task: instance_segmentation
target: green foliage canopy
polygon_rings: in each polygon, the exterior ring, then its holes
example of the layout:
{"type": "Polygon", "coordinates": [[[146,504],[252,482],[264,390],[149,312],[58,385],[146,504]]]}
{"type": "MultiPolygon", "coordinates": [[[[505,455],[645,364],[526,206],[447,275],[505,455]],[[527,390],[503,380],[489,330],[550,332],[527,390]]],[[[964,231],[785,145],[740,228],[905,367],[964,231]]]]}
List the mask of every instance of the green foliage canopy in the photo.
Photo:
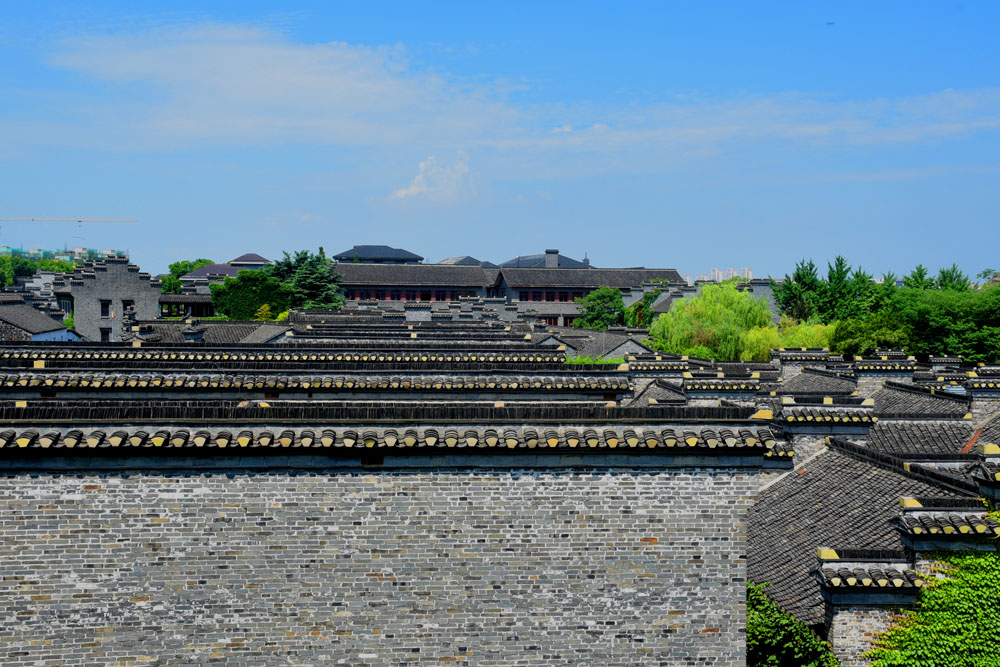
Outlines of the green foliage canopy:
{"type": "Polygon", "coordinates": [[[205,266],[213,264],[213,260],[202,258],[194,260],[183,260],[169,264],[168,269],[170,274],[178,279],[185,275],[205,266]]]}
{"type": "Polygon", "coordinates": [[[609,287],[600,287],[584,297],[579,298],[575,301],[581,304],[581,313],[574,321],[574,326],[583,328],[605,330],[611,326],[620,326],[624,321],[624,302],[620,290],[609,287]]]}
{"type": "Polygon", "coordinates": [[[716,285],[705,285],[698,296],[685,298],[672,305],[670,312],[659,315],[650,328],[653,347],[666,352],[726,360],[770,358],[768,349],[766,358],[760,347],[764,334],[752,330],[772,328],[771,313],[764,298],[755,298],[748,292],[737,290],[735,279],[716,285]],[[748,351],[748,342],[755,346],[753,352],[748,351]]]}
{"type": "Polygon", "coordinates": [[[939,568],[946,578],[934,581],[922,589],[916,610],[903,613],[898,621],[875,643],[875,647],[867,656],[872,659],[872,667],[993,667],[1000,664],[1000,555],[996,552],[956,551],[938,554],[939,568]]]}
{"type": "Polygon", "coordinates": [[[179,278],[171,274],[166,274],[161,281],[161,292],[165,294],[177,294],[181,292],[183,284],[179,278]]]}
{"type": "Polygon", "coordinates": [[[47,259],[32,261],[23,257],[6,255],[0,257],[0,288],[12,285],[16,277],[25,278],[33,276],[39,271],[62,273],[71,273],[74,267],[74,263],[65,260],[47,259]]]}
{"type": "Polygon", "coordinates": [[[623,314],[624,324],[629,327],[638,328],[648,328],[651,324],[654,318],[654,313],[652,309],[653,304],[662,292],[662,289],[654,289],[643,294],[643,298],[639,301],[625,308],[623,314]]]}
{"type": "Polygon", "coordinates": [[[748,582],[747,591],[747,667],[838,667],[838,662],[827,644],[818,639],[806,626],[783,611],[763,593],[765,588],[748,582]]]}
{"type": "Polygon", "coordinates": [[[236,278],[227,277],[222,284],[211,284],[213,302],[217,311],[232,320],[252,320],[264,304],[269,306],[270,312],[281,312],[289,307],[293,292],[291,287],[283,284],[277,279],[267,275],[266,271],[241,270],[236,278]]]}

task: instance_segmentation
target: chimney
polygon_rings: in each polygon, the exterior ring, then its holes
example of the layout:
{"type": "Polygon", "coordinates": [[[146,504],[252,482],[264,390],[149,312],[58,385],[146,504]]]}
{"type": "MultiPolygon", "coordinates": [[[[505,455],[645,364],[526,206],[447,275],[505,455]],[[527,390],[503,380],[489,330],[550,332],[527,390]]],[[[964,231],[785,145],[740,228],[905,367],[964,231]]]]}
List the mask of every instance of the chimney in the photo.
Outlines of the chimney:
{"type": "Polygon", "coordinates": [[[197,320],[191,320],[189,319],[186,326],[180,329],[186,343],[194,343],[203,342],[204,338],[204,334],[207,328],[203,325],[200,325],[197,320]]]}
{"type": "Polygon", "coordinates": [[[545,268],[559,268],[559,249],[545,249],[545,268]]]}

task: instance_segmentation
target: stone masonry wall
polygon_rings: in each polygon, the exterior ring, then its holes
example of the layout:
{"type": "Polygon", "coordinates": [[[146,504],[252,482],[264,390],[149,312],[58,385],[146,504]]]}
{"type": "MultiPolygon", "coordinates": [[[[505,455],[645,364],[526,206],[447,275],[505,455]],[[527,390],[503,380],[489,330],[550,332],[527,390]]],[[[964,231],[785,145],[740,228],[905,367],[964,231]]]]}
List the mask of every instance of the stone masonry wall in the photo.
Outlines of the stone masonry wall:
{"type": "Polygon", "coordinates": [[[995,394],[975,393],[974,392],[971,405],[974,423],[978,426],[983,424],[1000,410],[1000,392],[995,394]]]}
{"type": "Polygon", "coordinates": [[[160,290],[159,283],[151,280],[148,274],[141,274],[138,267],[129,265],[125,259],[110,258],[104,262],[96,265],[93,277],[86,278],[80,283],[74,280],[71,289],[73,304],[74,328],[86,340],[101,341],[101,328],[110,329],[111,341],[120,341],[123,309],[122,300],[133,301],[137,320],[147,321],[159,317],[159,304],[160,290]],[[101,300],[110,301],[109,317],[101,316],[101,300]],[[110,317],[112,311],[115,317],[110,317]]]}
{"type": "Polygon", "coordinates": [[[686,468],[661,470],[408,471],[293,473],[8,474],[0,479],[0,661],[5,665],[50,663],[92,664],[310,664],[395,665],[448,662],[490,665],[594,664],[744,665],[746,512],[758,483],[754,471],[686,468]]]}
{"type": "Polygon", "coordinates": [[[25,331],[6,322],[0,320],[0,341],[27,341],[31,340],[31,335],[25,331]]]}
{"type": "Polygon", "coordinates": [[[859,372],[857,375],[857,387],[858,395],[864,398],[870,398],[877,391],[882,388],[886,381],[901,383],[912,384],[913,380],[913,373],[867,373],[859,372]]]}
{"type": "Polygon", "coordinates": [[[877,634],[886,631],[897,614],[897,608],[882,606],[856,605],[849,605],[836,607],[828,632],[828,639],[831,643],[834,652],[842,667],[867,667],[871,662],[861,656],[871,648],[871,642],[875,639],[877,634]]]}

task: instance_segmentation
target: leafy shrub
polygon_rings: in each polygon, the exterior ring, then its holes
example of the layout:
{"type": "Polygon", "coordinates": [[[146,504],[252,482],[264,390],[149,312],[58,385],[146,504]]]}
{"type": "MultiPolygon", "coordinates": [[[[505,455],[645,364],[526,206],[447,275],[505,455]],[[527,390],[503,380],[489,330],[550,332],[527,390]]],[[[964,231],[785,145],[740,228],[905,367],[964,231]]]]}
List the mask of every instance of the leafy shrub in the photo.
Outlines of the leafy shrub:
{"type": "Polygon", "coordinates": [[[747,667],[838,667],[838,662],[827,644],[816,637],[807,626],[783,611],[765,595],[763,587],[748,582],[747,591],[747,667]]]}

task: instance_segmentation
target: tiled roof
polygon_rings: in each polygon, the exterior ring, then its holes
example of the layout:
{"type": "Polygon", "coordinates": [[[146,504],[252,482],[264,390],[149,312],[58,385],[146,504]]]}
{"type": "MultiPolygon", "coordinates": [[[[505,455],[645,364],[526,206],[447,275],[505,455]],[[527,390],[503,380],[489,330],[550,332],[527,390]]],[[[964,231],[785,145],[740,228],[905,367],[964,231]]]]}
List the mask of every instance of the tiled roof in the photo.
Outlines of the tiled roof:
{"type": "Polygon", "coordinates": [[[893,382],[887,382],[873,396],[875,403],[875,412],[877,416],[937,417],[950,415],[960,418],[971,411],[968,398],[893,382]]]}
{"type": "Polygon", "coordinates": [[[999,413],[984,424],[981,435],[978,440],[979,442],[996,444],[1000,444],[1000,413],[999,413]]]}
{"type": "Polygon", "coordinates": [[[245,268],[228,264],[211,264],[199,268],[181,277],[181,280],[201,278],[208,278],[214,276],[223,276],[236,278],[240,270],[247,270],[245,268]]]}
{"type": "Polygon", "coordinates": [[[342,262],[336,265],[336,270],[343,276],[342,283],[345,287],[357,285],[386,286],[424,286],[485,287],[493,284],[482,266],[460,266],[433,264],[370,264],[347,262],[342,262]]]}
{"type": "Polygon", "coordinates": [[[923,455],[959,454],[967,442],[972,438],[974,431],[971,423],[960,421],[912,421],[880,420],[872,427],[868,436],[868,446],[880,453],[889,454],[906,459],[919,458],[923,455]]]}
{"type": "Polygon", "coordinates": [[[256,253],[246,253],[230,261],[230,264],[237,264],[241,263],[252,264],[267,264],[271,261],[256,253]]]}
{"type": "Polygon", "coordinates": [[[991,539],[1000,538],[1000,523],[987,515],[983,507],[978,511],[954,511],[904,512],[901,518],[901,524],[905,534],[924,538],[933,537],[938,539],[961,538],[972,536],[991,539]]]}
{"type": "Polygon", "coordinates": [[[32,335],[65,329],[65,327],[51,317],[32,307],[27,305],[23,303],[0,304],[0,320],[5,322],[32,335]]]}
{"type": "Polygon", "coordinates": [[[842,545],[850,548],[903,550],[900,533],[895,525],[901,496],[928,495],[957,497],[957,493],[942,488],[924,479],[839,450],[826,450],[761,491],[758,501],[751,508],[748,521],[748,572],[750,580],[756,583],[770,582],[766,592],[778,605],[809,625],[822,623],[825,609],[819,581],[811,574],[816,566],[816,548],[825,545],[842,545]]]}
{"type": "Polygon", "coordinates": [[[211,294],[204,294],[179,293],[175,294],[161,294],[159,298],[159,304],[208,304],[212,303],[212,298],[211,294]]]}
{"type": "Polygon", "coordinates": [[[442,260],[436,263],[442,265],[482,266],[488,268],[497,268],[497,265],[487,261],[481,261],[474,257],[466,255],[448,258],[442,260]]]}
{"type": "Polygon", "coordinates": [[[917,589],[923,587],[926,582],[923,576],[903,564],[886,564],[864,563],[842,564],[833,561],[824,563],[819,572],[824,587],[842,590],[875,592],[870,589],[917,589]]]}
{"type": "Polygon", "coordinates": [[[332,259],[343,262],[352,262],[356,257],[360,260],[383,260],[408,261],[419,262],[425,258],[406,250],[383,245],[356,245],[350,249],[334,255],[332,259]]]}
{"type": "Polygon", "coordinates": [[[806,394],[839,395],[852,394],[857,388],[855,381],[841,377],[831,372],[805,368],[796,376],[783,382],[780,389],[783,394],[806,394]]]}
{"type": "Polygon", "coordinates": [[[654,404],[685,404],[687,401],[687,397],[680,385],[660,380],[654,380],[644,389],[630,401],[629,405],[638,406],[646,406],[654,404]]]}
{"type": "Polygon", "coordinates": [[[618,392],[630,390],[631,384],[625,375],[593,375],[568,372],[561,374],[504,375],[462,374],[314,374],[292,375],[288,374],[222,373],[209,369],[200,373],[182,373],[167,371],[115,372],[5,372],[0,368],[0,388],[63,388],[113,391],[123,389],[182,389],[227,390],[276,389],[342,392],[361,390],[442,392],[487,391],[499,393],[540,391],[552,393],[564,391],[618,392]]]}
{"type": "Polygon", "coordinates": [[[557,269],[535,268],[513,268],[503,267],[501,271],[504,279],[510,287],[536,287],[597,288],[603,286],[616,288],[639,287],[644,283],[659,280],[674,282],[683,282],[680,276],[675,269],[557,269]]]}
{"type": "MultiPolygon", "coordinates": [[[[204,344],[233,344],[243,342],[251,342],[244,339],[264,327],[272,328],[276,325],[253,321],[210,321],[198,323],[205,328],[203,339],[204,344]]],[[[182,331],[187,325],[185,321],[166,321],[155,320],[142,323],[145,328],[148,324],[148,330],[141,336],[163,345],[178,344],[184,344],[185,340],[182,331]]]]}
{"type": "Polygon", "coordinates": [[[282,427],[239,426],[210,428],[150,426],[66,428],[11,428],[0,432],[0,452],[30,448],[85,451],[96,448],[140,449],[168,451],[174,448],[232,449],[234,454],[246,449],[308,448],[317,450],[354,448],[404,451],[408,448],[549,449],[603,450],[620,448],[624,452],[642,453],[657,449],[683,452],[712,451],[762,455],[776,446],[774,436],[765,426],[752,431],[745,429],[731,439],[721,439],[714,429],[706,427],[625,426],[609,424],[571,426],[447,424],[428,426],[409,426],[404,422],[398,426],[368,425],[345,426],[334,424],[311,427],[282,427]]]}
{"type": "MultiPolygon", "coordinates": [[[[375,368],[389,364],[404,365],[411,368],[427,368],[440,363],[486,366],[505,366],[536,369],[538,365],[564,367],[565,355],[561,352],[533,346],[520,350],[474,349],[470,351],[437,349],[398,350],[391,347],[347,350],[276,348],[272,350],[214,349],[188,344],[175,343],[178,349],[85,348],[79,349],[7,349],[0,353],[0,358],[7,367],[27,367],[43,360],[48,368],[84,368],[106,370],[110,368],[162,368],[164,363],[173,368],[204,368],[206,363],[219,370],[230,368],[271,370],[288,369],[318,371],[348,367],[375,368]]],[[[255,322],[227,324],[242,324],[263,325],[255,322]]],[[[214,327],[207,327],[206,338],[214,327]]],[[[181,329],[185,323],[176,323],[181,329]]]]}
{"type": "MultiPolygon", "coordinates": [[[[500,264],[500,268],[544,268],[546,265],[546,254],[542,253],[515,257],[500,264]]],[[[558,268],[583,269],[591,268],[589,264],[560,254],[558,256],[558,268]]]]}

